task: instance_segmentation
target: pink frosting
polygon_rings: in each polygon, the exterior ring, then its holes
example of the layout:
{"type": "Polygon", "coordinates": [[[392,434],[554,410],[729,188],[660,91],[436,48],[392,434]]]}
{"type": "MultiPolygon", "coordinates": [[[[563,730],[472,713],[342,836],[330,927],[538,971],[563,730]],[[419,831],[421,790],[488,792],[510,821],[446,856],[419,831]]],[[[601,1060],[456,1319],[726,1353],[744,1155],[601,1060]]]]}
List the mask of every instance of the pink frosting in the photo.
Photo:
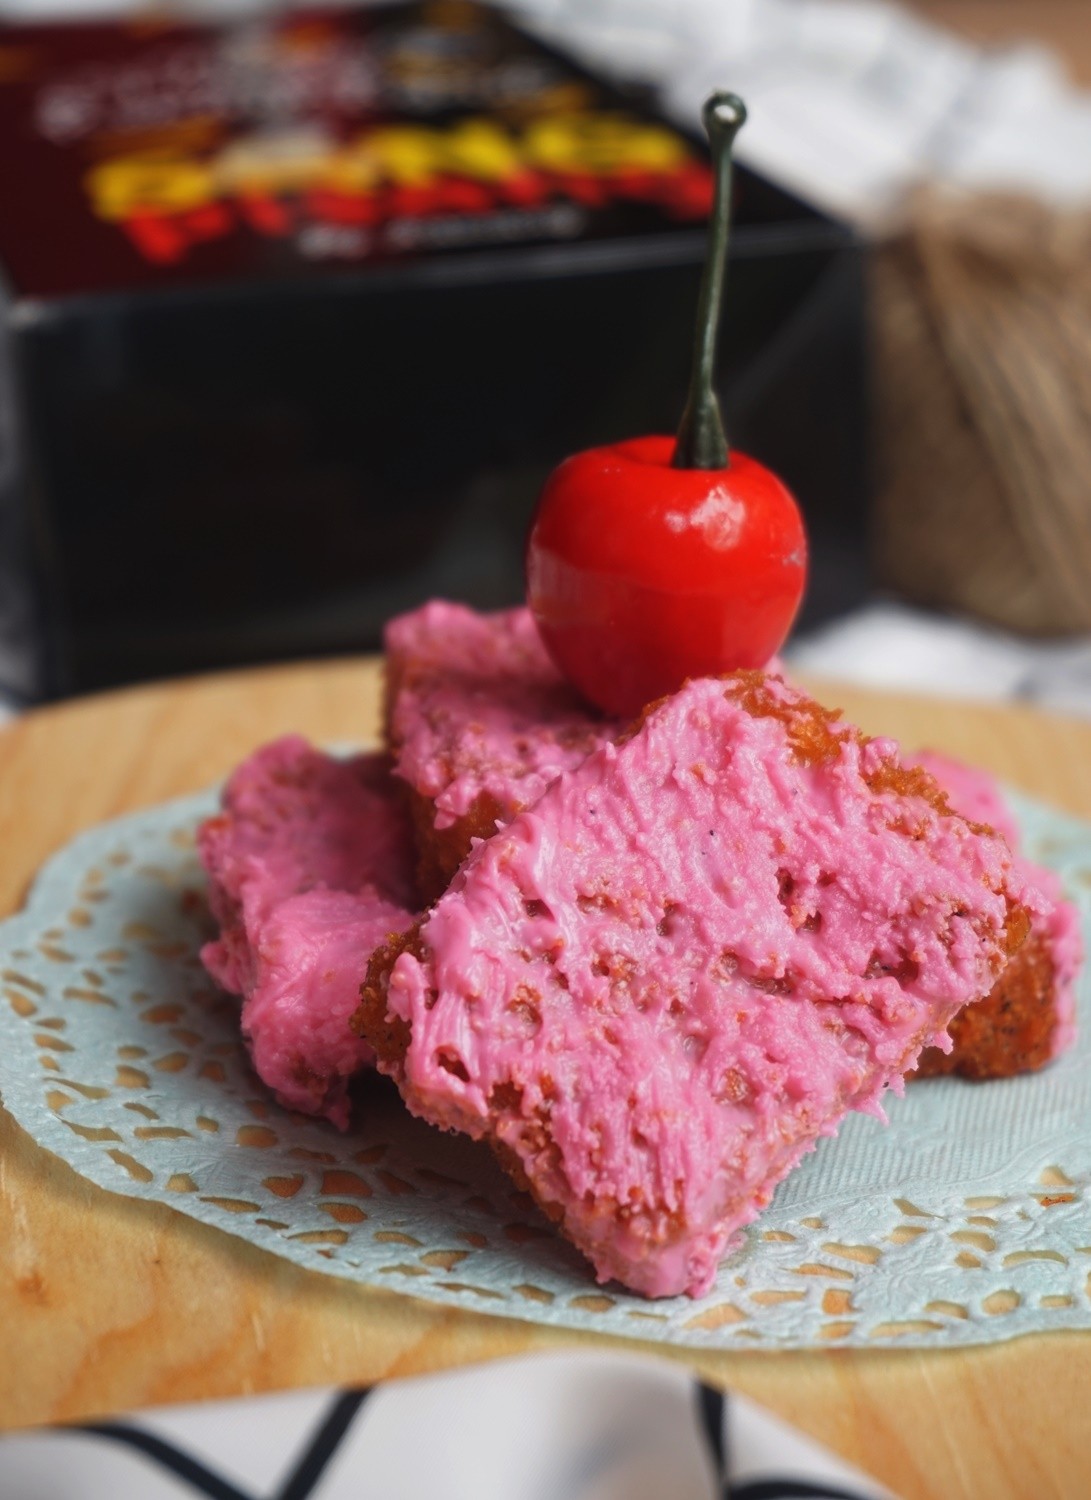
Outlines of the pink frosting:
{"type": "MultiPolygon", "coordinates": [[[[397,774],[436,805],[435,827],[445,829],[467,813],[480,795],[486,794],[497,804],[499,825],[533,804],[557,776],[576,767],[598,745],[615,740],[626,724],[602,715],[577,696],[550,659],[528,608],[481,614],[461,604],[433,601],[388,623],[384,638],[390,682],[396,686],[391,705],[390,734],[397,774]]],[[[774,658],[768,670],[780,672],[780,659],[774,658]]]]}
{"type": "Polygon", "coordinates": [[[955,809],[970,820],[989,824],[1003,834],[1016,856],[1016,876],[1023,882],[1027,895],[1026,904],[1032,915],[1032,927],[1047,939],[1053,961],[1055,1022],[1051,1043],[1051,1055],[1055,1058],[1069,1048],[1076,1039],[1076,985],[1084,957],[1079,911],[1064,895],[1061,883],[1055,872],[1021,856],[1019,828],[994,776],[935,751],[923,751],[916,760],[934,775],[947,792],[955,809]]]}
{"type": "Polygon", "coordinates": [[[258,1074],[288,1108],[324,1115],[343,1129],[349,1123],[348,1081],[374,1058],[370,1048],[353,1034],[348,1024],[359,998],[359,986],[372,952],[392,933],[404,931],[414,918],[409,835],[385,758],[374,754],[341,761],[313,749],[300,737],[286,737],[260,749],[235,770],[223,793],[223,813],[202,824],[197,845],[209,879],[210,906],[221,926],[220,937],[203,948],[202,960],[215,981],[243,997],[242,1026],[258,1074]]]}
{"type": "MultiPolygon", "coordinates": [[[[1001,961],[1010,859],[1004,843],[915,797],[870,792],[863,778],[896,758],[892,741],[861,742],[844,730],[832,761],[811,765],[797,761],[781,718],[753,716],[716,680],[692,682],[653,712],[630,741],[603,744],[495,837],[479,844],[420,929],[421,956],[403,952],[391,971],[387,1004],[411,1029],[405,1060],[391,1067],[411,1109],[438,1124],[493,1137],[514,1153],[538,1197],[562,1212],[564,1229],[599,1273],[652,1296],[707,1291],[722,1253],[798,1160],[852,1108],[878,1113],[882,1090],[900,1084],[925,1043],[948,1045],[944,1029],[958,1008],[988,991],[1001,961]]],[[[788,711],[807,700],[773,677],[767,691],[788,711]]]]}
{"type": "Polygon", "coordinates": [[[601,716],[578,698],[548,657],[529,611],[525,607],[484,615],[462,605],[437,600],[389,622],[384,636],[390,679],[397,687],[391,707],[390,733],[397,773],[436,805],[436,828],[446,828],[465,815],[482,792],[492,795],[501,809],[501,822],[533,803],[558,775],[577,766],[592,748],[617,734],[622,726],[601,716]]]}
{"type": "Polygon", "coordinates": [[[936,751],[924,750],[914,756],[914,761],[930,772],[945,790],[954,808],[967,819],[989,825],[1002,834],[1013,852],[1018,850],[1020,842],[1019,830],[1013,814],[1004,799],[997,780],[984,771],[936,751]]]}

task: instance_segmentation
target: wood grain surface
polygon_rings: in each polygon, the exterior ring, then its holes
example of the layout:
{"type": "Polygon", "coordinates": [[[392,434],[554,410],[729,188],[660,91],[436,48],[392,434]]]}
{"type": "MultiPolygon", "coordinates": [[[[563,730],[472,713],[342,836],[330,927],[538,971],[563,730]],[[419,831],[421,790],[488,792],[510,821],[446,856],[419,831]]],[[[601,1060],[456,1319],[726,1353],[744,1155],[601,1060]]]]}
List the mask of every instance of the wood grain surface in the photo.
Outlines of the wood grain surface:
{"type": "MultiPolygon", "coordinates": [[[[0,1110],[0,1427],[98,1415],[146,1404],[334,1381],[370,1381],[525,1351],[591,1345],[593,1337],[445,1309],[309,1273],[162,1207],[107,1194],[40,1149],[0,1110]]],[[[1091,1335],[1059,1333],[962,1352],[824,1350],[812,1353],[668,1353],[715,1380],[751,1395],[879,1477],[906,1500],[1053,1500],[1091,1494],[1091,1335]]],[[[39,863],[77,831],[97,821],[209,784],[264,739],[294,729],[321,741],[366,740],[377,726],[378,674],[375,663],[357,661],[273,669],[131,690],[38,711],[0,734],[0,914],[16,910],[39,863]]],[[[880,695],[826,685],[819,691],[869,730],[957,753],[1062,806],[1091,817],[1091,726],[1014,709],[880,695]]]]}

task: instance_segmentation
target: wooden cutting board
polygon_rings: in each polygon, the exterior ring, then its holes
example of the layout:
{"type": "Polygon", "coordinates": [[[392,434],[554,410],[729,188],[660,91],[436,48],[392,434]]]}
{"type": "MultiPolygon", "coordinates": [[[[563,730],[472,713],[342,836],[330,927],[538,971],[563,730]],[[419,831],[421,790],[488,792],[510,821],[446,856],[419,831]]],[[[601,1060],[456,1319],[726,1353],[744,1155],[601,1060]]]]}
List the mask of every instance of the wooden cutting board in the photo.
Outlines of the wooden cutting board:
{"type": "MultiPolygon", "coordinates": [[[[594,1337],[445,1309],[308,1273],[168,1209],[107,1194],[40,1149],[0,1110],[0,1427],[86,1417],[144,1405],[334,1381],[364,1382],[531,1350],[591,1345],[594,1337]]],[[[667,1352],[714,1380],[749,1394],[880,1478],[907,1500],[1047,1500],[1091,1494],[1091,1333],[1033,1337],[970,1351],[667,1352]]],[[[0,915],[16,910],[39,863],[80,828],[209,784],[264,739],[295,729],[320,742],[365,741],[378,724],[379,674],[375,661],[351,661],[231,674],[116,693],[34,712],[0,734],[0,915]]],[[[825,701],[840,703],[865,729],[955,753],[1060,806],[1091,817],[1091,726],[1013,708],[974,706],[811,684],[825,701]]]]}

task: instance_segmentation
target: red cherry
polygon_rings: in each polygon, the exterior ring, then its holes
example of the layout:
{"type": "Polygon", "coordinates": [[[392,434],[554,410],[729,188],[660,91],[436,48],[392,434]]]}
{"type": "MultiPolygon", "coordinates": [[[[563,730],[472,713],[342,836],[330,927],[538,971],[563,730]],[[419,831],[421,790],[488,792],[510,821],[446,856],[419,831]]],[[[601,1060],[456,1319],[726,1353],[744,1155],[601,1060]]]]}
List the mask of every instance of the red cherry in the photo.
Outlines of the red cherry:
{"type": "Polygon", "coordinates": [[[545,483],[526,549],[528,601],[548,649],[572,684],[604,712],[627,716],[680,687],[686,678],[764,666],[784,641],[800,603],[806,576],[806,542],[802,519],[791,494],[773,473],[741,453],[729,454],[712,378],[726,264],[730,217],[733,140],[747,115],[743,102],[731,93],[716,93],[707,101],[702,115],[712,148],[715,195],[700,295],[690,391],[677,438],[644,437],[578,454],[564,462],[545,483]]]}
{"type": "Polygon", "coordinates": [[[633,716],[647,703],[678,688],[686,678],[764,666],[783,643],[798,609],[806,579],[806,541],[801,515],[789,491],[770,470],[736,450],[725,469],[672,468],[675,439],[651,435],[580,453],[566,460],[547,480],[530,533],[527,551],[528,602],[544,640],[561,671],[586,698],[610,715],[633,716]]]}

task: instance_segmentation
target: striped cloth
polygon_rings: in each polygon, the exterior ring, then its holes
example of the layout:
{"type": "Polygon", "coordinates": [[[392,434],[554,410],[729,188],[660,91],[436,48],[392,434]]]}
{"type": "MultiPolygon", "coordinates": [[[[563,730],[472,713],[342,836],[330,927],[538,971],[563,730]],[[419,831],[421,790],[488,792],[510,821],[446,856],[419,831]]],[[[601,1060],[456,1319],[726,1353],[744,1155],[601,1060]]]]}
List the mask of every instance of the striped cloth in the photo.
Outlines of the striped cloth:
{"type": "Polygon", "coordinates": [[[325,1389],[181,1408],[163,1408],[105,1422],[0,1436],[0,1494],[23,1500],[281,1500],[718,1500],[891,1500],[891,1493],[748,1400],[713,1389],[675,1364],[609,1353],[525,1357],[353,1391],[325,1389]]]}

